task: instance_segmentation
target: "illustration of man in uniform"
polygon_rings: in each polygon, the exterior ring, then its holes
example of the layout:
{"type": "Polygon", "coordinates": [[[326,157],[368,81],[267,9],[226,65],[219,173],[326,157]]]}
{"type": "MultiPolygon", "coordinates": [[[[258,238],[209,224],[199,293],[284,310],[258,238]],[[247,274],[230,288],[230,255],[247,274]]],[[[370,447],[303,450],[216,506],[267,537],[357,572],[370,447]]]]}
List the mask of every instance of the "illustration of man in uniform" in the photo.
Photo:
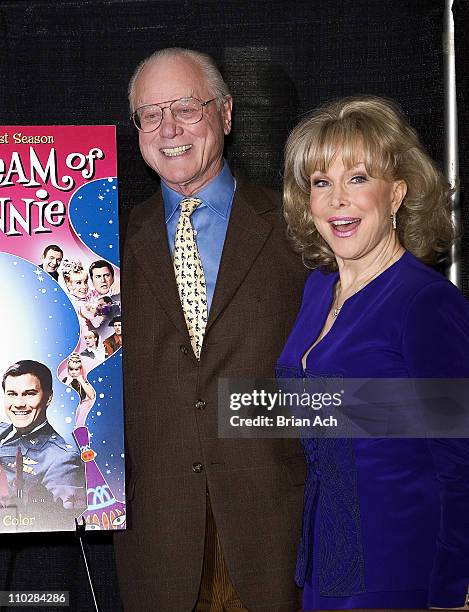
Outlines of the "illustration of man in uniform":
{"type": "Polygon", "coordinates": [[[121,323],[121,317],[114,317],[108,325],[114,327],[114,333],[103,341],[106,357],[110,356],[121,347],[122,343],[121,332],[122,328],[121,323]]]}
{"type": "Polygon", "coordinates": [[[24,503],[28,503],[28,494],[44,487],[53,497],[53,501],[57,510],[81,508],[86,506],[86,493],[83,464],[78,449],[67,443],[54,429],[47,420],[47,409],[51,402],[53,395],[51,370],[42,363],[31,360],[21,360],[9,367],[3,375],[2,384],[4,392],[4,411],[11,424],[0,423],[0,467],[6,475],[12,497],[23,498],[24,503]]]}
{"type": "Polygon", "coordinates": [[[57,281],[58,281],[59,277],[58,270],[62,261],[63,257],[63,250],[57,245],[52,244],[45,247],[43,254],[42,263],[38,266],[41,268],[57,281]]]}

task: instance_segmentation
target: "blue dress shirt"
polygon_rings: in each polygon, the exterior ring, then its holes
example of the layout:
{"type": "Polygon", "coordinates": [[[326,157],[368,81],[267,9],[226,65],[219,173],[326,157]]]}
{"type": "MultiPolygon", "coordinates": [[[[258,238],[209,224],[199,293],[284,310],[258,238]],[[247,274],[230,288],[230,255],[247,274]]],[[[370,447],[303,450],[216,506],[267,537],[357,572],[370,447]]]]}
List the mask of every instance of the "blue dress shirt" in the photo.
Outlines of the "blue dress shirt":
{"type": "MultiPolygon", "coordinates": [[[[207,307],[209,312],[211,306],[232,205],[236,184],[228,165],[225,160],[222,171],[212,181],[193,197],[201,198],[202,202],[190,217],[195,231],[196,240],[205,275],[207,295],[207,307]]],[[[162,181],[161,185],[165,211],[165,219],[169,244],[173,257],[175,233],[180,214],[180,203],[186,197],[175,191],[162,181]]]]}

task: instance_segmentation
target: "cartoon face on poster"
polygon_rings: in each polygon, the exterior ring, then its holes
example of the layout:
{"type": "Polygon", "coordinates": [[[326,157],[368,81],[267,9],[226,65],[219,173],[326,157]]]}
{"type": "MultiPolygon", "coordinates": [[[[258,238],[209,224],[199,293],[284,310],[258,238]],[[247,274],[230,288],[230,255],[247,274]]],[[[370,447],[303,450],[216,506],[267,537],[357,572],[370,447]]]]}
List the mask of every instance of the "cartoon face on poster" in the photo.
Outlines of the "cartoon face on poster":
{"type": "Polygon", "coordinates": [[[75,518],[89,529],[125,529],[122,387],[121,377],[122,335],[118,238],[115,128],[111,126],[9,126],[0,128],[0,319],[0,377],[3,383],[0,398],[0,532],[75,530],[75,518]]]}

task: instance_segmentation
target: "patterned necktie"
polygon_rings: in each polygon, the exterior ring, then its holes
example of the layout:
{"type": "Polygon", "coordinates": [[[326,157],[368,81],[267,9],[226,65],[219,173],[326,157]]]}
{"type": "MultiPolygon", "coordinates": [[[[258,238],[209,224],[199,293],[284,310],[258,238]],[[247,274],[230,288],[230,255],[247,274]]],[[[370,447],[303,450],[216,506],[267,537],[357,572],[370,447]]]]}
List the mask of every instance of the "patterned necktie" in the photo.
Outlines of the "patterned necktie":
{"type": "Polygon", "coordinates": [[[181,201],[181,212],[178,222],[175,236],[173,265],[181,303],[183,309],[192,347],[196,358],[199,359],[207,320],[207,303],[205,277],[190,218],[195,209],[203,202],[196,198],[188,198],[181,201]]]}

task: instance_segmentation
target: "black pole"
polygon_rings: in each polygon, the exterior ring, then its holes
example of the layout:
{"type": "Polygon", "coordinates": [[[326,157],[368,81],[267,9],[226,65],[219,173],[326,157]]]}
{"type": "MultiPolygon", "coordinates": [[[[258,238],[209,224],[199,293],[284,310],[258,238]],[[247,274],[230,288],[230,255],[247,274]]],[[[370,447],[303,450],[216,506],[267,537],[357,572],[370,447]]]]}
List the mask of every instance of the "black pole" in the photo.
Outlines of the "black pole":
{"type": "Polygon", "coordinates": [[[76,529],[75,534],[79,541],[83,560],[93,601],[95,610],[97,612],[99,612],[99,608],[97,602],[92,577],[90,571],[86,553],[83,539],[86,529],[86,522],[83,520],[80,524],[75,517],[75,521],[76,529]]]}

